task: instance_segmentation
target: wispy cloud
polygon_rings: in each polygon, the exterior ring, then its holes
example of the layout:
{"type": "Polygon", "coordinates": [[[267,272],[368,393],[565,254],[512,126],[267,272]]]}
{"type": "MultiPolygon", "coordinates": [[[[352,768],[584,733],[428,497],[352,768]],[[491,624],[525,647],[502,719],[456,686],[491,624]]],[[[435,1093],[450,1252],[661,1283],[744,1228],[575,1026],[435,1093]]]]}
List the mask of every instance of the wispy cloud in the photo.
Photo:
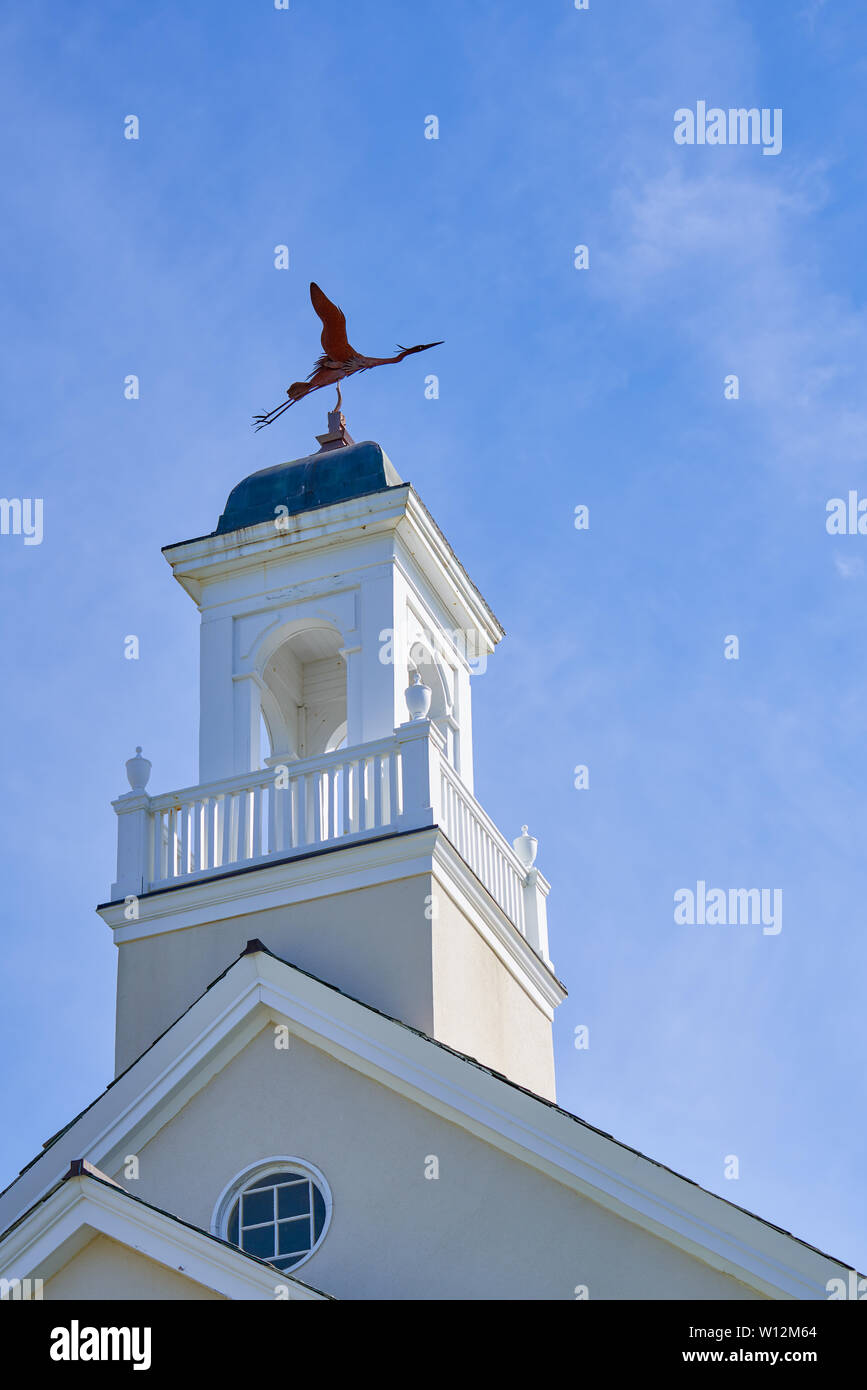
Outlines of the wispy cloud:
{"type": "Polygon", "coordinates": [[[844,579],[851,579],[859,577],[864,573],[864,562],[861,558],[846,559],[840,556],[834,556],[834,562],[837,573],[844,579]]]}
{"type": "Polygon", "coordinates": [[[604,273],[596,283],[629,315],[665,312],[667,327],[721,372],[739,375],[741,401],[757,414],[771,447],[766,460],[801,479],[863,465],[867,456],[867,411],[861,403],[862,365],[867,355],[867,316],[854,302],[831,289],[823,279],[822,265],[805,252],[816,240],[811,223],[825,202],[824,174],[819,168],[782,178],[743,170],[743,150],[729,151],[729,166],[700,172],[674,165],[646,181],[618,187],[612,201],[620,235],[597,259],[604,273]]]}

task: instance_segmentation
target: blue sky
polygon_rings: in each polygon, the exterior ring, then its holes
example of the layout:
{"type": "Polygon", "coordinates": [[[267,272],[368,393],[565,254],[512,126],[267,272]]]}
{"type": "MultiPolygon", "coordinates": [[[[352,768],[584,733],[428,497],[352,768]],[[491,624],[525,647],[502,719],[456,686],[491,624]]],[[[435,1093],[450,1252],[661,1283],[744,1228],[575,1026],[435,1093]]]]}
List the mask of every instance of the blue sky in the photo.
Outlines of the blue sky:
{"type": "Polygon", "coordinates": [[[867,18],[856,0],[761,3],[517,3],[289,2],[83,3],[20,8],[3,19],[0,113],[5,172],[0,233],[3,496],[44,498],[43,544],[0,535],[2,933],[5,1054],[0,1174],[5,1181],[111,1078],[115,947],[94,909],[114,878],[114,797],[125,789],[123,762],[140,742],[153,763],[154,792],[196,780],[197,615],[161,557],[160,546],[213,529],[230,488],[250,471],[310,452],[332,395],[315,395],[258,435],[248,422],[308,370],[317,341],[306,285],[312,277],[348,311],[351,340],[375,355],[407,342],[446,339],[436,353],[348,382],[343,405],[355,439],[376,438],[425,501],[508,632],[474,689],[477,795],[510,838],[528,820],[550,881],[551,954],[570,991],[556,1022],[560,1103],[620,1139],[845,1260],[867,1266],[862,1032],[867,884],[867,537],[826,534],[826,500],[867,488],[863,99],[867,18]],[[674,144],[673,113],[696,104],[782,108],[783,151],[674,144]],[[783,890],[783,931],[675,925],[673,894],[696,884],[783,890]],[[290,246],[290,270],[274,270],[273,247],[290,246]],[[424,399],[424,374],[437,371],[440,399],[424,399]],[[140,376],[141,399],[124,400],[126,374],[140,376]],[[590,246],[590,269],[573,268],[575,244],[590,246]],[[140,116],[141,139],[122,138],[128,113],[140,116]],[[726,374],[739,374],[740,399],[723,399],[726,374]],[[124,660],[123,640],[138,634],[141,660],[124,660]],[[572,787],[577,763],[590,767],[589,791],[572,787]],[[740,660],[723,659],[726,635],[740,637],[740,660]],[[572,1047],[576,1025],[590,1027],[590,1050],[572,1047]],[[579,503],[590,507],[590,530],[573,528],[579,503]],[[424,139],[426,115],[438,115],[439,140],[424,139]],[[729,1154],[739,1156],[739,1179],[722,1176],[729,1154]]]}

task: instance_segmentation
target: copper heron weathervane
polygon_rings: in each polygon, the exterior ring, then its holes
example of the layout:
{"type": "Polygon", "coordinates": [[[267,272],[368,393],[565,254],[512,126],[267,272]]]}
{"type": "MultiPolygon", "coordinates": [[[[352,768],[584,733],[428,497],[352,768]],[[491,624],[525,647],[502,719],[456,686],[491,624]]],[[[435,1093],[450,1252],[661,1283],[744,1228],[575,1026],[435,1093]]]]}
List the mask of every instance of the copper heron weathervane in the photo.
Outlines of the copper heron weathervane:
{"type": "Polygon", "coordinates": [[[313,370],[305,381],[294,382],[287,390],[288,400],[266,413],[253,416],[253,422],[257,430],[273,422],[296,402],[315,390],[333,384],[337,386],[337,411],[341,404],[340,381],[346,376],[381,365],[400,362],[406,356],[426,350],[442,342],[422,344],[407,348],[400,347],[397,355],[383,358],[364,356],[351,347],[346,336],[346,321],[343,312],[327,298],[317,284],[311,283],[310,294],[313,307],[323,324],[321,339],[323,353],[316,360],[313,370]]]}

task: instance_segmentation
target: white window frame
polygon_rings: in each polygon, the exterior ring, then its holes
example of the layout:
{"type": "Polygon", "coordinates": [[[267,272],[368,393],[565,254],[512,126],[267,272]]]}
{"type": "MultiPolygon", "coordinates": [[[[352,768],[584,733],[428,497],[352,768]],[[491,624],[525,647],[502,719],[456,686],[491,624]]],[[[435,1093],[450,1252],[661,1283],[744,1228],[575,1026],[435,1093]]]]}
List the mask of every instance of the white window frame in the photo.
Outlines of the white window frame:
{"type": "Polygon", "coordinates": [[[275,1267],[275,1273],[290,1276],[311,1258],[321,1246],[329,1230],[333,1208],[333,1200],[330,1187],[321,1171],[307,1160],[294,1156],[282,1156],[278,1155],[256,1161],[237,1173],[223,1189],[215,1205],[210,1226],[211,1233],[227,1241],[229,1220],[233,1207],[250,1183],[269,1176],[275,1176],[288,1171],[293,1171],[315,1183],[325,1201],[325,1215],[322,1230],[314,1246],[287,1270],[281,1271],[275,1267]]]}

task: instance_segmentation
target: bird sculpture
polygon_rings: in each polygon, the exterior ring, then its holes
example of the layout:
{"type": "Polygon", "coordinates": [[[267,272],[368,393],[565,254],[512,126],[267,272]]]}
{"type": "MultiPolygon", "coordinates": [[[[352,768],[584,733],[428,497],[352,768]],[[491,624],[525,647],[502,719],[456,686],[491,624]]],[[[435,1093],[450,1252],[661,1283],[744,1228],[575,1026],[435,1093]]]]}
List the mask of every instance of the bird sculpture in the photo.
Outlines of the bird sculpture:
{"type": "Polygon", "coordinates": [[[312,371],[306,381],[294,382],[287,390],[288,401],[282,403],[270,411],[253,417],[255,428],[259,430],[275,420],[295,403],[313,391],[332,384],[337,385],[337,403],[336,410],[340,408],[342,397],[339,383],[346,376],[381,365],[400,362],[403,358],[441,344],[442,342],[422,344],[406,348],[400,346],[397,355],[390,357],[369,357],[359,353],[348,343],[345,316],[338,306],[331,302],[316,283],[310,283],[310,294],[312,305],[323,325],[321,336],[322,354],[317,358],[312,371]]]}

